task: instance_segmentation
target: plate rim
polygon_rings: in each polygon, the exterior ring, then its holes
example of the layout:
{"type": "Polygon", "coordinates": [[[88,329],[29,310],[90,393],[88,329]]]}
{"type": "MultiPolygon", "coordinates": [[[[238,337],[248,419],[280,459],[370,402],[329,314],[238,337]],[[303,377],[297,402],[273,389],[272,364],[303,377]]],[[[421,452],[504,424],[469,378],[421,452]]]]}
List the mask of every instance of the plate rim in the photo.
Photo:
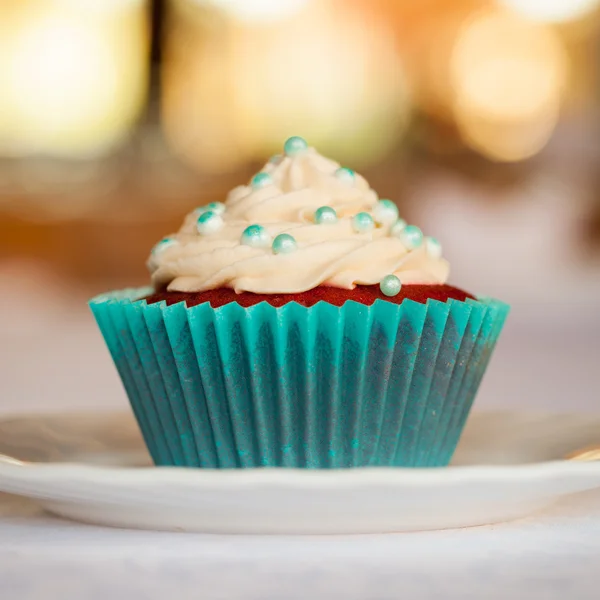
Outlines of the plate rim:
{"type": "Polygon", "coordinates": [[[114,487],[129,487],[133,485],[178,484],[201,485],[206,488],[231,489],[255,485],[266,486],[274,484],[289,487],[299,486],[339,489],[344,486],[354,486],[358,483],[366,485],[402,485],[421,486],[463,483],[475,481],[539,481],[559,477],[579,477],[600,476],[600,462],[552,461],[514,465],[464,465],[434,468],[365,467],[348,469],[326,469],[316,470],[285,468],[223,469],[197,469],[181,467],[115,467],[81,463],[25,463],[0,454],[0,491],[4,480],[18,480],[22,482],[35,480],[54,481],[68,477],[83,482],[114,487]]]}
{"type": "MultiPolygon", "coordinates": [[[[260,467],[249,469],[207,469],[183,467],[131,466],[115,466],[77,462],[28,462],[0,453],[0,491],[4,490],[2,483],[5,479],[23,482],[41,478],[46,481],[65,477],[76,478],[80,481],[121,487],[130,485],[173,484],[202,485],[205,489],[212,488],[222,490],[226,488],[234,490],[240,487],[274,485],[331,488],[358,485],[401,485],[422,486],[463,483],[474,481],[540,481],[561,477],[589,477],[600,476],[600,461],[583,462],[566,459],[524,463],[509,465],[452,465],[445,467],[367,467],[323,469],[260,467]]],[[[117,417],[131,412],[125,409],[77,410],[25,413],[12,413],[0,416],[0,424],[12,421],[86,417],[97,415],[117,417]]],[[[503,409],[474,410],[474,415],[481,414],[501,416],[518,414],[522,418],[597,418],[600,422],[600,413],[503,409]]]]}

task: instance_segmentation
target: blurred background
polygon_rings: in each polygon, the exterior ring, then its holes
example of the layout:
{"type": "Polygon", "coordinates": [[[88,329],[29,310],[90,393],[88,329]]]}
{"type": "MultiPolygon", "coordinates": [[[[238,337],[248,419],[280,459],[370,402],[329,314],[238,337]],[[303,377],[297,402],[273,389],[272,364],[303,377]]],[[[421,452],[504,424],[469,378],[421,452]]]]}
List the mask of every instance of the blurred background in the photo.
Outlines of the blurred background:
{"type": "Polygon", "coordinates": [[[291,135],[302,135],[322,152],[362,172],[380,194],[398,202],[402,216],[441,240],[452,267],[451,283],[480,294],[496,296],[513,304],[513,311],[478,400],[480,407],[504,407],[600,410],[600,69],[600,0],[62,0],[0,0],[0,411],[126,407],[125,396],[86,305],[87,298],[106,289],[147,284],[146,257],[154,242],[178,227],[184,214],[195,206],[223,198],[230,188],[244,181],[291,135]]]}

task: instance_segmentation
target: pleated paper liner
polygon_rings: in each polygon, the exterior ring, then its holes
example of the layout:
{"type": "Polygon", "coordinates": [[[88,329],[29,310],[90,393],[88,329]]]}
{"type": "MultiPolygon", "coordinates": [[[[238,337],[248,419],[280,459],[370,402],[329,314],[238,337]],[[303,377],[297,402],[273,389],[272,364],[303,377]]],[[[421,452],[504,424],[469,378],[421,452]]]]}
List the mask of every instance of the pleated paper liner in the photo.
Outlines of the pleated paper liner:
{"type": "Polygon", "coordinates": [[[211,468],[270,467],[331,468],[366,466],[446,466],[454,452],[474,398],[508,312],[508,306],[494,299],[418,303],[407,299],[399,305],[378,300],[370,307],[350,301],[339,307],[323,302],[307,308],[292,302],[277,309],[264,302],[245,309],[234,302],[213,310],[208,303],[189,308],[182,303],[166,307],[165,302],[148,305],[141,299],[149,290],[125,290],[99,296],[89,302],[121,377],[149,451],[156,464],[211,468]]]}

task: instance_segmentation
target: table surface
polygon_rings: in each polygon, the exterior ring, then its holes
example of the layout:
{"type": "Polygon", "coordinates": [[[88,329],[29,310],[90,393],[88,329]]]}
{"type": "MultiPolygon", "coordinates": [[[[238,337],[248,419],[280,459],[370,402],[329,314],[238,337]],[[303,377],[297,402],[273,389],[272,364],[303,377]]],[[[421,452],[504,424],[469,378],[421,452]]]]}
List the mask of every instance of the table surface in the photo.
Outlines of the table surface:
{"type": "MultiPolygon", "coordinates": [[[[562,503],[518,522],[461,530],[376,536],[288,537],[224,536],[125,531],[78,524],[45,515],[30,502],[0,495],[0,596],[1,600],[105,599],[111,592],[129,600],[177,598],[258,599],[333,598],[379,600],[406,598],[529,598],[534,599],[597,598],[600,581],[600,493],[589,493],[565,499],[562,503]]],[[[67,303],[57,290],[45,284],[45,306],[27,304],[34,294],[22,293],[0,313],[1,416],[17,412],[83,409],[96,410],[126,408],[127,402],[93,321],[78,297],[67,303]]],[[[600,320],[575,332],[536,326],[527,331],[517,309],[509,321],[476,403],[481,408],[522,408],[598,412],[600,320]]]]}
{"type": "Polygon", "coordinates": [[[103,600],[118,589],[119,596],[130,600],[175,598],[245,599],[268,600],[322,598],[382,600],[404,598],[470,598],[589,599],[597,598],[600,581],[600,492],[589,492],[572,498],[527,519],[499,525],[458,530],[391,535],[295,537],[226,536],[117,530],[68,522],[44,514],[31,503],[6,496],[0,499],[0,597],[4,600],[94,599],[103,600]]]}

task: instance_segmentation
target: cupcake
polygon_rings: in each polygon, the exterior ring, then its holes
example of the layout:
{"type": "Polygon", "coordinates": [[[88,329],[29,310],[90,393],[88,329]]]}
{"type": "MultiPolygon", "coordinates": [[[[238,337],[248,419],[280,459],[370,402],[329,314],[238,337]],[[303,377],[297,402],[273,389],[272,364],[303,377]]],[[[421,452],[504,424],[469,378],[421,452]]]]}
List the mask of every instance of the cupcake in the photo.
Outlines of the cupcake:
{"type": "Polygon", "coordinates": [[[446,465],[451,459],[509,308],[492,298],[476,296],[446,283],[450,269],[438,241],[400,218],[395,204],[378,196],[358,173],[320,155],[300,137],[286,141],[283,154],[273,157],[249,183],[232,189],[224,203],[216,202],[190,212],[178,232],[161,240],[152,250],[148,263],[153,287],[109,292],[89,302],[121,377],[150,454],[157,465],[215,468],[271,467],[336,468],[379,466],[423,467],[446,465]]]}

